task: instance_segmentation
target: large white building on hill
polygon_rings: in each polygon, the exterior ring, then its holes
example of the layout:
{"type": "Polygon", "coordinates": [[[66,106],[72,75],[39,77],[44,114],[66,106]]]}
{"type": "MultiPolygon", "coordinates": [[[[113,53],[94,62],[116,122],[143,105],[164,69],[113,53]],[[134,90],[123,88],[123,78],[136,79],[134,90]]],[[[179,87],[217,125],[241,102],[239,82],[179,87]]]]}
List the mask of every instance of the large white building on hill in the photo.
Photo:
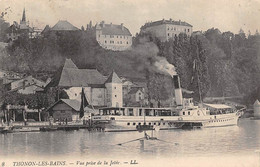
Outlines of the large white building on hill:
{"type": "Polygon", "coordinates": [[[97,24],[95,29],[96,33],[96,39],[100,46],[101,46],[106,49],[118,51],[126,50],[132,47],[132,35],[128,29],[123,24],[119,25],[112,24],[105,24],[105,22],[103,21],[99,24],[97,24]]]}
{"type": "Polygon", "coordinates": [[[145,24],[145,25],[141,27],[141,33],[146,33],[148,32],[160,39],[163,42],[167,41],[172,38],[173,39],[175,38],[173,37],[180,35],[178,34],[183,33],[189,36],[191,36],[192,32],[192,25],[189,24],[180,20],[179,21],[175,21],[171,19],[167,20],[163,19],[164,20],[161,20],[153,22],[149,22],[145,24]]]}

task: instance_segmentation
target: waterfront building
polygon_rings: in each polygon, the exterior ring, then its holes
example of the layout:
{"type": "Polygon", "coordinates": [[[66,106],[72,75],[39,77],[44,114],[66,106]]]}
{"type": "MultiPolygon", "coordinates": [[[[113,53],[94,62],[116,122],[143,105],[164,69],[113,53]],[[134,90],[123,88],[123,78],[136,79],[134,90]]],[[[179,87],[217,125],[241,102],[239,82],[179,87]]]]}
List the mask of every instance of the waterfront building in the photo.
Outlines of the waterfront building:
{"type": "Polygon", "coordinates": [[[140,106],[145,104],[148,103],[147,97],[146,92],[147,94],[147,87],[145,81],[132,81],[129,79],[122,77],[121,76],[121,80],[123,84],[123,97],[124,105],[122,106],[140,106]],[[144,104],[141,104],[142,103],[144,104]]]}
{"type": "MultiPolygon", "coordinates": [[[[67,120],[68,122],[80,120],[80,101],[71,99],[60,99],[46,110],[49,114],[53,117],[54,121],[61,121],[65,122],[67,120]]],[[[91,109],[88,107],[84,107],[86,108],[84,110],[86,114],[84,114],[86,118],[88,115],[88,113],[91,113],[91,109]]]]}
{"type": "Polygon", "coordinates": [[[118,51],[126,50],[130,48],[131,48],[132,42],[132,35],[128,29],[123,24],[123,23],[120,25],[112,24],[105,24],[105,22],[103,21],[99,24],[97,24],[95,29],[96,39],[100,46],[106,49],[108,49],[118,51]]]}
{"type": "Polygon", "coordinates": [[[74,99],[80,101],[81,99],[81,91],[83,86],[84,92],[89,103],[94,106],[98,107],[111,106],[115,107],[118,106],[122,106],[123,101],[122,94],[122,85],[121,81],[115,72],[113,71],[109,77],[104,76],[99,72],[95,69],[78,69],[76,65],[72,61],[71,59],[66,59],[64,66],[60,74],[56,75],[58,79],[54,78],[52,83],[50,83],[51,87],[57,86],[61,89],[65,90],[70,99],[74,99]],[[58,83],[54,83],[55,80],[58,83]]]}
{"type": "Polygon", "coordinates": [[[184,21],[178,20],[180,21],[175,21],[171,19],[167,20],[163,19],[158,21],[153,22],[149,22],[142,26],[141,29],[141,33],[150,33],[161,40],[163,42],[167,41],[170,39],[174,39],[174,37],[180,35],[178,34],[183,33],[189,36],[191,36],[192,32],[192,28],[193,26],[188,23],[184,21]]]}
{"type": "Polygon", "coordinates": [[[26,76],[28,77],[23,77],[25,78],[15,80],[5,83],[5,89],[8,91],[15,91],[22,94],[34,94],[39,91],[43,91],[45,86],[46,86],[46,83],[35,78],[31,76],[26,76]]]}
{"type": "Polygon", "coordinates": [[[144,89],[136,87],[134,87],[130,89],[130,90],[127,94],[126,99],[127,99],[125,103],[127,103],[127,106],[140,106],[145,104],[142,104],[144,99],[145,99],[144,89]]]}

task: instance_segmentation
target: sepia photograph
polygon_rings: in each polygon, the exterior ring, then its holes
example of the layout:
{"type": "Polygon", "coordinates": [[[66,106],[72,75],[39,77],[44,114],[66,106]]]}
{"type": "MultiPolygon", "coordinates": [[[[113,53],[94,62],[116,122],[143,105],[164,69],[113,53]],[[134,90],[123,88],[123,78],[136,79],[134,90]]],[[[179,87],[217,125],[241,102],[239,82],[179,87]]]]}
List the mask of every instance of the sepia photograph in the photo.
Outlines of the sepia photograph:
{"type": "Polygon", "coordinates": [[[155,167],[260,167],[260,0],[105,0],[0,0],[0,167],[155,167]]]}

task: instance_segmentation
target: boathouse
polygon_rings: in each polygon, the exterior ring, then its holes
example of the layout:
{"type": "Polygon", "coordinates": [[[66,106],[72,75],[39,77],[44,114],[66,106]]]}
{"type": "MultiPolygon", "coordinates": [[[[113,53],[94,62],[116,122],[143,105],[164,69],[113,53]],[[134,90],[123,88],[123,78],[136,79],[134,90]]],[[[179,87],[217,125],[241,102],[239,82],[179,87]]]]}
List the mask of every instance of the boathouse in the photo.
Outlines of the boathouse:
{"type": "MultiPolygon", "coordinates": [[[[80,101],[72,99],[60,99],[46,110],[53,118],[55,122],[59,121],[57,122],[67,121],[69,122],[76,121],[80,120],[80,101]]],[[[92,112],[93,112],[91,108],[85,107],[84,111],[85,111],[84,117],[86,118],[84,119],[88,119],[89,114],[92,112]]]]}

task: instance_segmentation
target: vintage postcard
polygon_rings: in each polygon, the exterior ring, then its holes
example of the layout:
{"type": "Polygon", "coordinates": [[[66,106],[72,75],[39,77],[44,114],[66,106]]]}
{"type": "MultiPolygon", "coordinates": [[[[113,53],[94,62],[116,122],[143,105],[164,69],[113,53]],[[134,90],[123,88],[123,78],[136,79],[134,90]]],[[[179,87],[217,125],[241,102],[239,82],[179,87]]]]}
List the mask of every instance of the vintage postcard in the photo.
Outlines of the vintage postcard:
{"type": "Polygon", "coordinates": [[[0,0],[0,167],[102,167],[156,167],[160,166],[171,167],[220,167],[260,166],[260,27],[260,0],[159,0],[0,0]]]}

